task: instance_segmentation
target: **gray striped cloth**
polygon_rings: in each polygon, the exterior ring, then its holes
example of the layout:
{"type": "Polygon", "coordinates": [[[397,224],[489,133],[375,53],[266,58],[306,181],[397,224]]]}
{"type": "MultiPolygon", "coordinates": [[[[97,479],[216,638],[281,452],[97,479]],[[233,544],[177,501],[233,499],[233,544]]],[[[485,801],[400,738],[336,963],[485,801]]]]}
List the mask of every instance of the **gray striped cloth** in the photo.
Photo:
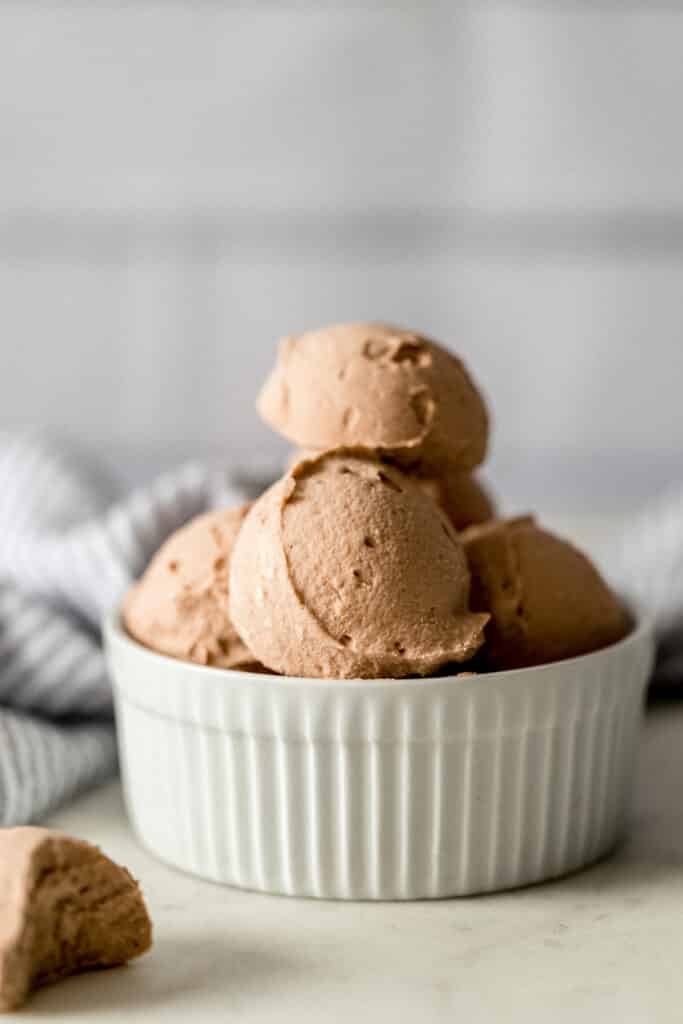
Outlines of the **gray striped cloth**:
{"type": "Polygon", "coordinates": [[[657,636],[657,656],[653,680],[654,688],[670,695],[683,692],[683,487],[675,486],[653,500],[606,545],[601,560],[615,585],[654,617],[657,636]]]}
{"type": "Polygon", "coordinates": [[[243,500],[246,492],[230,485],[224,474],[193,464],[163,476],[147,488],[111,504],[109,489],[83,470],[69,453],[34,436],[0,435],[0,826],[15,825],[35,820],[63,800],[115,772],[116,762],[111,693],[100,642],[99,627],[103,614],[113,606],[168,534],[207,508],[243,500]]]}

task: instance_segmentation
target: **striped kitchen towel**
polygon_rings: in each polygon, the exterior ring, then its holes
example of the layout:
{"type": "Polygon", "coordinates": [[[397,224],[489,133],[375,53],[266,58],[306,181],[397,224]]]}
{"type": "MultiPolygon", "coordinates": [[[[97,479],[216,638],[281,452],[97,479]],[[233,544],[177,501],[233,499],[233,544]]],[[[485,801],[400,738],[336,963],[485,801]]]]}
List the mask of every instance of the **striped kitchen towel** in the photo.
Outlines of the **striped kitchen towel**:
{"type": "Polygon", "coordinates": [[[653,618],[657,637],[657,656],[653,680],[654,689],[669,694],[683,694],[683,487],[676,485],[650,501],[640,514],[632,518],[606,545],[601,559],[616,587],[653,618]]]}
{"type": "Polygon", "coordinates": [[[99,624],[104,613],[116,603],[167,535],[207,508],[245,500],[246,490],[230,484],[225,474],[193,463],[161,477],[147,488],[112,503],[110,489],[78,465],[70,453],[37,437],[0,434],[0,826],[31,822],[69,796],[115,772],[116,762],[111,693],[100,642],[99,624]]]}

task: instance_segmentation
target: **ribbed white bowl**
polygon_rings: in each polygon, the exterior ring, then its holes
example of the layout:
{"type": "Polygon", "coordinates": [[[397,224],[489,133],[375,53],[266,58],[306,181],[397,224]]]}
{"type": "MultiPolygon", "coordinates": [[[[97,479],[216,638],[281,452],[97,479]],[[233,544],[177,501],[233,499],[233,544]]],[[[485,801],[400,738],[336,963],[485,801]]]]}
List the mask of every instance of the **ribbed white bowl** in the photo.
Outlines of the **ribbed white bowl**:
{"type": "Polygon", "coordinates": [[[115,616],[106,625],[107,646],[115,688],[121,762],[129,813],[143,844],[162,859],[185,870],[222,883],[283,894],[346,899],[410,899],[473,894],[529,884],[573,871],[606,853],[622,835],[636,756],[644,690],[652,663],[652,630],[643,622],[622,642],[590,655],[537,668],[469,677],[395,681],[327,681],[247,674],[192,665],[152,653],[126,636],[115,616]]]}

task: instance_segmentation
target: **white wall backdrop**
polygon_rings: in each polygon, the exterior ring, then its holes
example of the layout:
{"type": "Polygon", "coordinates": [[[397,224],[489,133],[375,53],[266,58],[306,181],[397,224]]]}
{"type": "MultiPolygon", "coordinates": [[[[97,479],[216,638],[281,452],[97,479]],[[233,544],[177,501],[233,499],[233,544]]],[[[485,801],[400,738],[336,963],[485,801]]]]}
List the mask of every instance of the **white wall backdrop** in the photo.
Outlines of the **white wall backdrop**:
{"type": "Polygon", "coordinates": [[[279,448],[253,412],[253,396],[272,359],[277,336],[333,319],[390,318],[431,332],[465,355],[493,402],[496,424],[494,474],[534,500],[551,486],[560,501],[634,501],[683,471],[683,139],[683,3],[551,2],[407,3],[271,2],[0,0],[0,424],[42,426],[72,436],[125,471],[207,451],[244,461],[272,456],[279,448]]]}

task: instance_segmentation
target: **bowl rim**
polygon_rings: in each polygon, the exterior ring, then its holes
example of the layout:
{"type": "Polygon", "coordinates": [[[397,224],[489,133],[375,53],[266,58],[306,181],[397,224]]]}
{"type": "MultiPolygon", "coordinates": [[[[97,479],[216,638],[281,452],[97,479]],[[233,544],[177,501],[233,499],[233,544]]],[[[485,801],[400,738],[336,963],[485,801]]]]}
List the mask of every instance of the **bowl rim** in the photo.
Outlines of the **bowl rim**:
{"type": "Polygon", "coordinates": [[[248,682],[250,686],[283,689],[305,686],[312,689],[332,690],[337,685],[346,691],[368,687],[375,689],[390,689],[398,694],[418,686],[422,689],[449,684],[469,684],[474,680],[494,683],[532,678],[565,667],[569,670],[596,663],[654,638],[654,617],[649,611],[631,600],[621,598],[632,618],[632,627],[624,637],[614,643],[585,654],[528,667],[469,674],[465,663],[459,673],[423,677],[339,679],[270,674],[199,664],[154,651],[133,638],[123,626],[121,603],[105,615],[102,622],[102,631],[107,649],[117,644],[127,648],[139,657],[158,667],[176,670],[180,668],[197,679],[211,680],[215,683],[222,678],[227,682],[248,682]]]}

